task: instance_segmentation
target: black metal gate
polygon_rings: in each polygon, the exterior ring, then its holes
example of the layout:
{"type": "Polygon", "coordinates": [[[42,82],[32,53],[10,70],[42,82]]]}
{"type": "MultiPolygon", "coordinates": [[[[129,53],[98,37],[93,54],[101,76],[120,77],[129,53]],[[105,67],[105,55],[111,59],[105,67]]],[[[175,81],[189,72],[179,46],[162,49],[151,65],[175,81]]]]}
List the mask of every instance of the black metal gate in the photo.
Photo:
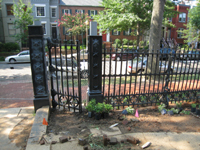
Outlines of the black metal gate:
{"type": "Polygon", "coordinates": [[[73,109],[74,112],[77,111],[81,112],[82,110],[81,86],[81,82],[80,61],[80,44],[78,40],[74,44],[72,38],[69,40],[52,39],[48,38],[47,40],[47,44],[49,56],[48,61],[48,69],[47,69],[50,76],[51,95],[53,108],[55,108],[58,104],[59,108],[61,106],[65,109],[67,106],[69,110],[73,109]],[[74,54],[76,54],[76,58],[75,59],[74,54]]]}

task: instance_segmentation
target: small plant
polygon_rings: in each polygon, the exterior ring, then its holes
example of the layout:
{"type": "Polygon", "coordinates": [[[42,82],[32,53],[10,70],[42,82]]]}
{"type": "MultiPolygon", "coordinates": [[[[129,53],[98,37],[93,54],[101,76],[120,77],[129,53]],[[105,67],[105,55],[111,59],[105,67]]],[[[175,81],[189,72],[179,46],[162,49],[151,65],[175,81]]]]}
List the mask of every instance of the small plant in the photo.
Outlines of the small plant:
{"type": "Polygon", "coordinates": [[[162,104],[158,106],[158,109],[160,113],[163,109],[167,110],[165,109],[166,105],[164,104],[162,104]]]}
{"type": "Polygon", "coordinates": [[[125,38],[123,39],[122,40],[124,45],[127,45],[128,41],[129,40],[125,38]]]}
{"type": "Polygon", "coordinates": [[[103,103],[104,105],[104,110],[107,114],[109,112],[113,109],[112,105],[103,103]]]}
{"type": "Polygon", "coordinates": [[[127,103],[129,98],[129,96],[128,96],[124,98],[123,103],[127,103]]]}
{"type": "Polygon", "coordinates": [[[181,108],[182,107],[182,103],[180,102],[181,103],[176,102],[176,106],[177,108],[181,108]]]}
{"type": "Polygon", "coordinates": [[[106,58],[110,58],[110,55],[106,55],[106,58]]]}
{"type": "Polygon", "coordinates": [[[190,115],[190,111],[185,111],[184,109],[181,113],[186,115],[190,115]]]}
{"type": "Polygon", "coordinates": [[[120,47],[121,43],[120,39],[115,39],[116,48],[120,47]]]}
{"type": "Polygon", "coordinates": [[[192,108],[196,108],[196,105],[198,105],[194,103],[192,104],[191,105],[192,108]]]}
{"type": "Polygon", "coordinates": [[[126,109],[128,113],[129,114],[133,114],[134,112],[134,107],[133,109],[130,105],[130,107],[127,107],[126,109]]]}
{"type": "Polygon", "coordinates": [[[94,111],[95,110],[96,100],[95,99],[91,99],[91,101],[89,103],[86,107],[86,109],[90,112],[94,111]]]}
{"type": "Polygon", "coordinates": [[[169,109],[172,111],[173,111],[174,114],[178,114],[179,112],[179,110],[174,108],[169,109]]]}
{"type": "Polygon", "coordinates": [[[103,103],[99,103],[95,105],[95,112],[98,113],[102,113],[104,109],[104,104],[103,103]]]}

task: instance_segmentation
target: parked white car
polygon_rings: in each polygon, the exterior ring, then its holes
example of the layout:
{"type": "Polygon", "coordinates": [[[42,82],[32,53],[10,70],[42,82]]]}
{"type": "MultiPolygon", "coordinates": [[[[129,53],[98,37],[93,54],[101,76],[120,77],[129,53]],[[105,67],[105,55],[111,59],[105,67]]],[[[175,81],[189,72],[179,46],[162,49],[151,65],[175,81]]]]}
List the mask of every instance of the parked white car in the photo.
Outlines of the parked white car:
{"type": "MultiPolygon", "coordinates": [[[[61,61],[62,63],[62,70],[61,67],[60,63],[57,63],[57,71],[57,76],[60,77],[62,73],[63,78],[64,76],[65,78],[68,74],[68,77],[71,77],[73,72],[73,76],[77,76],[77,70],[78,72],[77,63],[76,59],[67,58],[67,63],[66,61],[64,57],[63,57],[61,61]]],[[[81,78],[88,78],[88,62],[80,62],[80,68],[81,78]]],[[[52,61],[52,65],[54,69],[55,70],[56,70],[56,66],[55,61],[52,61]]],[[[60,58],[59,59],[58,57],[57,62],[60,62],[60,58]]],[[[56,72],[54,72],[54,74],[55,76],[56,74],[55,74],[56,72]]]]}
{"type": "Polygon", "coordinates": [[[6,63],[11,63],[26,62],[30,62],[30,54],[29,50],[26,50],[19,53],[19,54],[6,57],[5,60],[6,63]]]}

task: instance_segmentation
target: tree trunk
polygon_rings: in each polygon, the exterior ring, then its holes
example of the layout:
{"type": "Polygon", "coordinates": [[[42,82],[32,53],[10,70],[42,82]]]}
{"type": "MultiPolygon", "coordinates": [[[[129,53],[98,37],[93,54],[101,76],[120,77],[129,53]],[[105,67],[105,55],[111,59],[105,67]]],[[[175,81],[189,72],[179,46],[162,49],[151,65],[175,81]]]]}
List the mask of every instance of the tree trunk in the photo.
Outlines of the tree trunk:
{"type": "Polygon", "coordinates": [[[137,23],[137,45],[135,46],[139,47],[140,35],[140,25],[141,24],[137,23]]]}
{"type": "Polygon", "coordinates": [[[165,0],[154,0],[153,3],[153,9],[151,21],[149,45],[149,50],[150,54],[148,60],[147,73],[156,74],[160,73],[159,72],[159,56],[158,58],[156,54],[151,54],[153,51],[154,49],[154,52],[159,52],[160,46],[161,32],[162,24],[164,9],[165,0]]]}

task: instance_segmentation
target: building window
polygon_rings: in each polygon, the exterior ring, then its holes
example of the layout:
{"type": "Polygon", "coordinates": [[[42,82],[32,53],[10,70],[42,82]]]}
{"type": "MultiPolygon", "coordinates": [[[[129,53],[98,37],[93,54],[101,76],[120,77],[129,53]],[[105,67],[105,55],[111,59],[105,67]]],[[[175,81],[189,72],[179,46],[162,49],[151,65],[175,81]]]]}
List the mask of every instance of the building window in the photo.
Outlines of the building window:
{"type": "Polygon", "coordinates": [[[116,30],[118,29],[114,29],[113,31],[113,35],[119,35],[119,31],[116,30]]]}
{"type": "Polygon", "coordinates": [[[36,16],[39,17],[45,17],[45,7],[43,6],[37,6],[36,9],[36,16]]]}
{"type": "Polygon", "coordinates": [[[14,4],[6,4],[7,14],[8,16],[12,16],[11,15],[13,16],[13,12],[12,14],[13,7],[12,9],[13,5],[14,4]]]}
{"type": "Polygon", "coordinates": [[[65,28],[65,35],[70,35],[70,33],[69,30],[68,32],[69,28],[65,28]]]}
{"type": "Polygon", "coordinates": [[[186,13],[183,13],[179,14],[179,22],[185,22],[186,20],[186,13]]]}
{"type": "Polygon", "coordinates": [[[96,11],[94,10],[90,10],[90,16],[92,19],[95,14],[96,16],[96,11]]]}
{"type": "Polygon", "coordinates": [[[43,28],[43,34],[46,35],[46,23],[41,22],[41,24],[43,28]]]}
{"type": "Polygon", "coordinates": [[[171,17],[167,20],[170,22],[172,22],[172,17],[171,17]]]}
{"type": "Polygon", "coordinates": [[[52,14],[51,12],[52,16],[52,17],[56,17],[56,8],[51,8],[52,14]]]}
{"type": "Polygon", "coordinates": [[[65,14],[70,14],[70,10],[68,9],[64,9],[64,14],[67,13],[65,14]]]}
{"type": "Polygon", "coordinates": [[[182,30],[183,32],[184,28],[179,28],[177,32],[178,34],[177,33],[177,38],[182,38],[183,35],[182,30]]]}
{"type": "Polygon", "coordinates": [[[16,31],[14,27],[14,24],[10,23],[8,23],[8,31],[9,35],[15,35],[16,31]]]}
{"type": "Polygon", "coordinates": [[[77,10],[77,13],[83,13],[83,10],[77,10]]]}
{"type": "Polygon", "coordinates": [[[124,35],[130,35],[130,29],[126,30],[128,31],[124,31],[124,35]]]}

